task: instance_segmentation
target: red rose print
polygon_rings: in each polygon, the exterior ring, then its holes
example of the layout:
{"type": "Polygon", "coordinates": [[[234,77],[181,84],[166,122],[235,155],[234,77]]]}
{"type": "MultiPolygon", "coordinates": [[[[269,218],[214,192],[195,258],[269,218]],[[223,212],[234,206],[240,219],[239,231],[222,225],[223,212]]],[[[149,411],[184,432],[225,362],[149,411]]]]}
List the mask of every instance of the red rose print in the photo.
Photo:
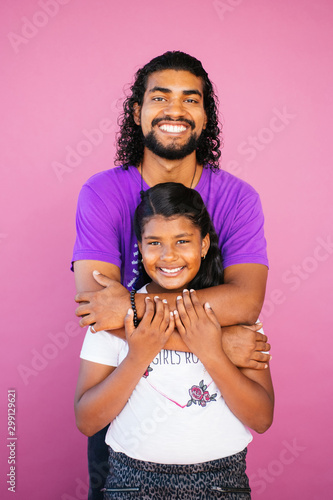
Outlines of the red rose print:
{"type": "Polygon", "coordinates": [[[205,385],[203,380],[201,381],[200,381],[199,385],[193,385],[189,390],[190,399],[187,404],[187,408],[193,404],[197,404],[202,407],[206,406],[208,402],[215,401],[216,401],[216,398],[217,394],[210,395],[208,391],[205,389],[207,389],[207,385],[205,385]]]}
{"type": "Polygon", "coordinates": [[[199,386],[192,386],[190,390],[189,389],[189,393],[192,399],[197,400],[201,400],[204,394],[202,390],[199,386]]]}
{"type": "Polygon", "coordinates": [[[210,396],[208,391],[205,391],[203,394],[203,400],[206,401],[210,401],[210,396]]]}

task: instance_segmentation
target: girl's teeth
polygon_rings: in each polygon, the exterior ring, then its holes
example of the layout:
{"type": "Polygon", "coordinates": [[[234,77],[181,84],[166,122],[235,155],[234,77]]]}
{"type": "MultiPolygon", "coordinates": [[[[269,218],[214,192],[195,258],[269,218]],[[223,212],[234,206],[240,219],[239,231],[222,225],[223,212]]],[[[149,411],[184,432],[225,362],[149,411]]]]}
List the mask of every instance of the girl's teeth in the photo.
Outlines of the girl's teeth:
{"type": "Polygon", "coordinates": [[[174,273],[179,271],[183,268],[181,267],[178,268],[170,269],[161,268],[162,271],[166,273],[174,273]]]}

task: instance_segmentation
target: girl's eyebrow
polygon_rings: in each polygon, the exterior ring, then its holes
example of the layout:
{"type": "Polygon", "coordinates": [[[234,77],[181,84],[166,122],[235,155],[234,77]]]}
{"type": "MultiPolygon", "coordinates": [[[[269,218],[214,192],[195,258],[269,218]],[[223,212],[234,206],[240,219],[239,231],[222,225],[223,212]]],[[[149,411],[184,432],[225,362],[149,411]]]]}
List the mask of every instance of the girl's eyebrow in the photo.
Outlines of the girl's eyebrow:
{"type": "MultiPolygon", "coordinates": [[[[178,239],[184,237],[188,237],[193,236],[193,233],[189,233],[185,232],[186,233],[183,233],[176,235],[173,236],[174,239],[178,239]]],[[[144,236],[143,239],[153,239],[158,240],[162,238],[160,236],[148,235],[146,236],[144,236]]]]}

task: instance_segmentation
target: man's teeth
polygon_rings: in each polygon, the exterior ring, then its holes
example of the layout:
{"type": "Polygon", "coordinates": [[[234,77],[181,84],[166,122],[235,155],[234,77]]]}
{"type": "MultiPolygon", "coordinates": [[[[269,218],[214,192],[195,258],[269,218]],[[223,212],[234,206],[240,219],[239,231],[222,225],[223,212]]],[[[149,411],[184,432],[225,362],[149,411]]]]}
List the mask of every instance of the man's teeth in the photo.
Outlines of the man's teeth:
{"type": "Polygon", "coordinates": [[[178,133],[182,132],[186,130],[186,127],[182,125],[176,125],[164,124],[160,126],[160,129],[164,131],[174,133],[178,133]]]}
{"type": "Polygon", "coordinates": [[[174,273],[179,272],[182,268],[183,267],[179,267],[177,268],[168,269],[166,268],[159,268],[163,271],[161,272],[170,273],[174,273]]]}

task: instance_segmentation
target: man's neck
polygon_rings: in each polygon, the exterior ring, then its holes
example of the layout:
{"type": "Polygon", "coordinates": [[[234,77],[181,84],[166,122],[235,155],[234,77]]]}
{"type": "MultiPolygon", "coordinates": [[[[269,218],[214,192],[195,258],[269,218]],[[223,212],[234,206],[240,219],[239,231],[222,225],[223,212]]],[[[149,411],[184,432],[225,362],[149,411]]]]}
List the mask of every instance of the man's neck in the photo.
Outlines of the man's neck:
{"type": "Polygon", "coordinates": [[[185,186],[194,188],[200,179],[202,171],[202,166],[197,164],[195,152],[181,160],[167,160],[157,156],[145,148],[142,164],[139,167],[139,171],[147,184],[151,187],[159,183],[170,182],[176,182],[184,184],[185,186]]]}

